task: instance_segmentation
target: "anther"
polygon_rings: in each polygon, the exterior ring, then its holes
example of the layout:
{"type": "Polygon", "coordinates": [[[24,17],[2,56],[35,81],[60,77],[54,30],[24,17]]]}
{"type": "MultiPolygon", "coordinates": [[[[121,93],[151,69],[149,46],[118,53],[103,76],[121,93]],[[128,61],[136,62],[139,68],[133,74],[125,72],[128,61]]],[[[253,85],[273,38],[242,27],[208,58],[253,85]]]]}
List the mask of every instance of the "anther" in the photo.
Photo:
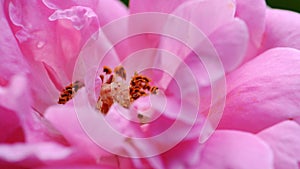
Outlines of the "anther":
{"type": "Polygon", "coordinates": [[[58,104],[64,104],[66,103],[73,98],[75,94],[78,90],[84,86],[84,84],[83,83],[79,81],[75,81],[75,82],[70,84],[63,89],[60,94],[59,101],[58,99],[58,104]]]}
{"type": "Polygon", "coordinates": [[[126,72],[123,66],[118,66],[114,69],[114,73],[118,76],[125,80],[126,80],[126,72]]]}
{"type": "Polygon", "coordinates": [[[103,72],[107,74],[111,74],[112,72],[112,71],[109,67],[105,66],[103,68],[103,72]]]}
{"type": "Polygon", "coordinates": [[[152,93],[153,94],[157,94],[158,88],[154,86],[150,89],[151,94],[152,93]]]}

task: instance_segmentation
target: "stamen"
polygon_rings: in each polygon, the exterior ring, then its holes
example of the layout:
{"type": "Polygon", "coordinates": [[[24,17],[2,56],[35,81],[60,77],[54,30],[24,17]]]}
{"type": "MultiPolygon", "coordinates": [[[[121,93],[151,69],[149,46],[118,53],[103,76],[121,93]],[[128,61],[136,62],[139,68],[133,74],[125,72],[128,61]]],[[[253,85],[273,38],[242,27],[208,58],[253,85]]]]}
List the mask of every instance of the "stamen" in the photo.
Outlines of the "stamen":
{"type": "Polygon", "coordinates": [[[151,86],[150,92],[153,94],[157,94],[158,90],[158,87],[154,86],[152,88],[151,86]]]}
{"type": "Polygon", "coordinates": [[[107,84],[111,84],[114,80],[114,76],[112,75],[111,74],[109,78],[106,82],[107,84]]]}
{"type": "MultiPolygon", "coordinates": [[[[135,73],[131,80],[129,85],[125,83],[126,77],[126,72],[123,66],[117,66],[114,70],[114,74],[110,75],[110,76],[105,78],[105,75],[101,74],[100,77],[103,83],[102,84],[96,108],[100,110],[103,114],[107,114],[109,110],[113,103],[117,103],[125,108],[129,108],[132,103],[139,98],[153,93],[153,94],[157,93],[158,88],[150,85],[151,79],[145,76],[140,75],[137,73],[135,73]],[[105,82],[104,79],[108,79],[105,82]]],[[[104,65],[103,72],[108,76],[110,68],[104,65]]]]}
{"type": "Polygon", "coordinates": [[[110,108],[113,103],[113,99],[111,93],[111,87],[110,85],[105,83],[101,86],[100,97],[98,98],[97,107],[102,113],[107,114],[107,112],[108,112],[110,108]]]}
{"type": "Polygon", "coordinates": [[[64,104],[66,103],[73,98],[77,91],[85,85],[83,83],[79,81],[75,81],[75,82],[70,84],[63,89],[60,94],[59,101],[58,99],[58,104],[64,104]]]}
{"type": "Polygon", "coordinates": [[[136,100],[142,96],[146,96],[150,94],[150,93],[157,94],[153,92],[152,91],[151,89],[153,88],[153,91],[156,91],[158,88],[154,86],[152,88],[150,84],[148,84],[152,81],[148,77],[140,75],[136,73],[135,73],[130,83],[130,97],[131,95],[130,101],[132,102],[136,100]]]}
{"type": "Polygon", "coordinates": [[[118,66],[114,69],[114,73],[120,77],[124,80],[126,80],[126,72],[124,68],[125,67],[119,66],[118,66]]]}
{"type": "Polygon", "coordinates": [[[100,78],[103,84],[104,81],[104,75],[100,75],[100,78]]]}
{"type": "Polygon", "coordinates": [[[111,74],[112,72],[112,71],[109,67],[105,66],[103,68],[103,72],[107,74],[111,74]]]}

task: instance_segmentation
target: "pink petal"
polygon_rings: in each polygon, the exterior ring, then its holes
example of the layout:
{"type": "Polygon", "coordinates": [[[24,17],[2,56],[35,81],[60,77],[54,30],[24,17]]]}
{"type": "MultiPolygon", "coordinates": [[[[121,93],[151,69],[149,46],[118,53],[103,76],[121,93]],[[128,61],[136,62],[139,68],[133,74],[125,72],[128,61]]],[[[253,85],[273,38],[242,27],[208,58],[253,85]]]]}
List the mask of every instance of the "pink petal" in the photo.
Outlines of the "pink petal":
{"type": "Polygon", "coordinates": [[[227,82],[228,86],[227,91],[227,98],[226,105],[219,128],[234,129],[244,130],[252,132],[258,132],[277,123],[291,118],[295,118],[299,117],[299,110],[300,106],[297,101],[300,97],[299,89],[300,85],[300,51],[289,48],[275,48],[264,53],[227,76],[227,82]]]}
{"type": "Polygon", "coordinates": [[[118,157],[108,151],[104,150],[103,146],[96,142],[95,138],[91,136],[91,130],[86,127],[93,127],[92,130],[93,134],[98,136],[102,139],[111,142],[111,140],[114,140],[114,144],[109,144],[116,147],[124,145],[119,144],[116,139],[107,135],[102,135],[103,130],[105,127],[105,125],[94,118],[97,116],[96,111],[90,107],[87,103],[88,99],[84,94],[85,88],[81,88],[78,92],[73,100],[67,104],[63,105],[52,106],[46,111],[45,118],[49,120],[52,124],[65,138],[75,150],[79,152],[79,160],[82,158],[89,161],[89,162],[96,163],[100,165],[111,166],[115,167],[118,166],[118,157]],[[76,106],[75,108],[73,102],[76,102],[76,106]],[[76,100],[79,99],[79,104],[76,100]],[[93,118],[95,119],[85,119],[88,118],[93,118]]]}
{"type": "Polygon", "coordinates": [[[25,160],[33,160],[31,161],[38,160],[42,161],[59,160],[64,159],[70,155],[72,151],[70,149],[54,143],[46,142],[45,143],[33,144],[16,144],[4,145],[0,145],[0,159],[13,163],[14,162],[19,162],[25,160]]]}
{"type": "MultiPolygon", "coordinates": [[[[125,109],[116,104],[113,105],[107,115],[101,121],[102,114],[98,115],[94,108],[87,105],[87,96],[80,90],[74,100],[76,104],[75,105],[79,106],[77,110],[78,116],[80,121],[88,135],[93,137],[93,138],[97,143],[102,145],[107,151],[114,152],[119,155],[121,154],[132,157],[149,157],[153,155],[157,155],[157,153],[166,151],[169,147],[171,148],[177,144],[178,138],[182,133],[182,131],[176,131],[177,135],[173,136],[174,130],[162,136],[158,135],[159,136],[151,138],[145,137],[149,132],[143,132],[144,126],[141,126],[141,124],[135,124],[131,122],[120,114],[119,113],[125,109]],[[146,139],[136,139],[136,137],[148,138],[146,139]],[[112,145],[111,140],[115,140],[112,145]],[[117,129],[112,131],[112,128],[117,129]]],[[[155,168],[162,168],[162,162],[160,158],[154,158],[148,159],[138,159],[133,161],[134,165],[139,167],[142,166],[152,166],[155,168]],[[146,164],[145,164],[140,161],[146,161],[146,164]]],[[[47,116],[48,112],[45,116],[56,125],[60,125],[61,121],[55,120],[50,120],[53,118],[47,116]]],[[[72,139],[69,134],[65,133],[66,138],[72,139]]],[[[157,128],[151,129],[152,124],[149,124],[149,130],[155,130],[157,128]]],[[[66,121],[63,127],[71,128],[70,125],[66,126],[66,121]]],[[[160,126],[165,125],[162,120],[160,126]]],[[[83,141],[83,136],[80,137],[81,141],[83,141]]],[[[72,134],[79,132],[73,131],[72,134]]],[[[94,147],[94,149],[90,151],[96,151],[94,147]]],[[[62,119],[60,115],[58,118],[62,119]]],[[[85,147],[88,145],[86,142],[85,147]]],[[[177,124],[177,128],[180,124],[177,124]]],[[[73,139],[79,139],[74,137],[73,139]]],[[[61,114],[61,112],[56,114],[61,114]]],[[[74,126],[78,125],[73,124],[74,126]]]]}
{"type": "Polygon", "coordinates": [[[46,68],[52,79],[58,88],[61,88],[61,84],[69,83],[73,72],[72,72],[76,58],[80,48],[88,37],[98,29],[98,26],[93,23],[93,20],[96,16],[85,15],[80,23],[73,23],[67,20],[56,20],[63,18],[68,19],[72,16],[76,18],[83,14],[88,13],[89,10],[86,10],[79,7],[70,9],[71,12],[69,18],[68,18],[62,14],[58,17],[50,16],[53,12],[40,2],[22,1],[13,1],[8,4],[10,18],[13,24],[16,36],[20,43],[24,55],[28,58],[33,58],[32,62],[44,62],[47,67],[46,68]],[[33,13],[26,11],[37,11],[38,9],[42,15],[36,15],[33,13]],[[81,27],[82,32],[74,28],[81,27]],[[88,20],[91,16],[91,21],[88,20]],[[70,63],[66,65],[63,63],[70,63]]]}
{"type": "MultiPolygon", "coordinates": [[[[189,1],[181,5],[171,14],[176,16],[173,16],[169,19],[165,21],[166,23],[164,29],[161,31],[165,31],[171,36],[175,36],[176,39],[162,37],[160,44],[160,49],[165,49],[184,59],[186,55],[190,54],[192,49],[188,49],[184,44],[187,43],[188,47],[193,48],[198,48],[202,47],[208,43],[205,38],[215,31],[221,26],[229,22],[233,21],[234,14],[235,10],[235,3],[231,0],[213,0],[211,1],[206,0],[202,1],[189,1]],[[199,36],[196,40],[195,36],[199,36]],[[197,42],[199,44],[194,44],[197,42]],[[180,18],[185,20],[178,19],[180,18]]],[[[204,49],[200,50],[203,51],[204,49]]]]}
{"type": "MultiPolygon", "coordinates": [[[[13,1],[8,4],[10,18],[13,22],[17,38],[18,38],[22,45],[22,49],[27,57],[34,57],[36,60],[44,62],[49,66],[48,70],[57,81],[61,80],[68,83],[64,77],[66,73],[71,78],[73,67],[80,48],[85,42],[99,27],[97,23],[102,21],[106,23],[128,14],[124,6],[121,2],[113,0],[108,0],[110,3],[94,1],[92,3],[84,1],[75,3],[71,2],[53,2],[49,0],[45,0],[44,3],[24,1],[13,1]],[[27,11],[32,11],[34,10],[42,10],[41,15],[37,16],[27,11]],[[102,12],[114,10],[117,16],[105,14],[102,12]],[[70,63],[67,66],[62,64],[66,62],[70,63]],[[102,8],[109,9],[111,10],[102,10],[102,8]],[[48,6],[52,8],[50,9],[46,7],[48,6]],[[52,10],[51,9],[56,9],[56,11],[52,10]],[[96,14],[94,11],[95,7],[96,14]]],[[[59,84],[55,84],[60,88],[59,84]]]]}
{"type": "MultiPolygon", "coordinates": [[[[235,3],[230,0],[223,1],[215,0],[211,1],[193,1],[187,2],[179,6],[172,14],[185,19],[186,23],[177,21],[175,23],[171,18],[166,25],[171,34],[175,32],[176,39],[162,37],[159,48],[172,52],[176,56],[182,59],[187,59],[186,61],[189,66],[195,65],[195,69],[197,69],[198,77],[202,77],[197,79],[201,85],[208,85],[209,79],[206,71],[202,65],[201,61],[205,60],[204,66],[208,66],[208,64],[214,65],[214,68],[209,70],[210,75],[212,75],[212,71],[217,72],[223,72],[223,71],[223,67],[218,67],[222,70],[214,70],[218,63],[221,66],[217,52],[220,52],[223,62],[224,60],[228,69],[232,69],[238,65],[243,56],[245,46],[247,42],[247,33],[245,29],[245,24],[234,21],[235,3]],[[222,41],[220,37],[224,35],[225,33],[227,38],[234,38],[234,41],[230,40],[222,41]],[[232,54],[236,54],[233,57],[237,60],[225,59],[232,54]],[[228,46],[232,47],[232,53],[230,53],[226,50],[228,46]],[[212,42],[220,49],[216,52],[212,42]],[[196,52],[201,57],[193,57],[196,55],[192,52],[196,52]],[[233,44],[240,43],[240,45],[235,45],[233,44]],[[210,36],[213,41],[210,41],[210,36]],[[170,28],[168,27],[173,27],[174,29],[170,28]],[[230,42],[234,42],[231,45],[230,42]]],[[[161,64],[165,66],[171,65],[175,71],[179,67],[178,63],[173,62],[174,59],[170,61],[165,58],[163,55],[156,64],[161,64]]],[[[213,81],[220,77],[211,77],[212,82],[213,81]]],[[[175,72],[171,72],[172,75],[175,72]]]]}
{"type": "Polygon", "coordinates": [[[28,79],[21,75],[13,76],[11,80],[8,85],[4,87],[0,87],[0,103],[1,129],[6,128],[6,130],[2,131],[0,135],[0,141],[3,142],[20,142],[18,141],[34,142],[54,140],[62,143],[66,142],[50,127],[40,115],[31,109],[32,98],[30,94],[30,90],[28,87],[28,79]]]}
{"type": "Polygon", "coordinates": [[[93,20],[97,18],[97,16],[94,12],[94,11],[89,8],[80,6],[73,6],[73,7],[63,10],[57,9],[49,18],[49,20],[52,21],[66,19],[71,21],[74,28],[78,30],[82,30],[83,28],[88,26],[95,27],[94,30],[92,28],[90,35],[95,32],[98,27],[98,22],[93,20]]]}
{"type": "Polygon", "coordinates": [[[0,109],[1,123],[2,129],[6,129],[3,131],[1,131],[1,142],[13,142],[24,141],[24,130],[27,130],[27,123],[29,123],[32,117],[31,110],[30,105],[31,107],[31,95],[30,97],[27,83],[27,79],[21,75],[17,75],[12,77],[8,85],[5,87],[0,86],[0,109]]]}
{"type": "MultiPolygon", "coordinates": [[[[148,164],[141,163],[138,159],[133,161],[135,165],[139,168],[146,165],[149,165],[155,168],[161,168],[162,162],[159,155],[157,158],[148,158],[173,148],[178,142],[185,138],[188,133],[191,126],[183,123],[179,119],[175,122],[163,116],[148,124],[141,125],[140,123],[131,121],[127,118],[124,118],[120,113],[121,110],[119,105],[114,105],[106,116],[105,119],[109,124],[112,128],[116,129],[118,133],[122,134],[124,138],[120,144],[123,146],[118,149],[124,149],[128,154],[122,154],[136,158],[134,157],[142,157],[146,159],[142,160],[148,164]],[[173,134],[175,130],[178,134],[174,135],[173,134]],[[174,129],[175,128],[171,125],[175,125],[178,127],[174,129]],[[143,138],[143,140],[137,139],[135,138],[143,138]]],[[[194,131],[193,138],[198,136],[199,130],[194,131]]],[[[133,109],[128,113],[135,113],[133,109]]],[[[110,132],[114,132],[113,130],[110,132]]]]}
{"type": "Polygon", "coordinates": [[[201,150],[202,148],[197,141],[197,140],[198,139],[194,140],[183,141],[167,152],[162,154],[161,156],[162,156],[164,163],[166,167],[164,167],[170,169],[175,168],[183,168],[187,169],[198,168],[198,164],[201,154],[201,150]]]}
{"type": "Polygon", "coordinates": [[[124,136],[131,137],[139,137],[143,138],[143,133],[140,127],[140,124],[133,121],[129,121],[131,120],[129,116],[133,116],[129,110],[127,109],[125,109],[121,106],[117,104],[113,104],[108,113],[105,117],[106,122],[119,133],[123,134],[124,136]]]}
{"type": "Polygon", "coordinates": [[[290,47],[298,49],[300,49],[300,30],[298,29],[300,26],[300,14],[294,12],[282,10],[269,9],[267,10],[266,23],[266,30],[264,35],[264,39],[262,45],[261,52],[276,47],[290,47]]]}
{"type": "Polygon", "coordinates": [[[63,135],[66,139],[71,145],[76,147],[85,154],[94,156],[94,158],[99,157],[104,154],[105,154],[102,149],[101,149],[94,143],[92,141],[85,133],[85,132],[82,128],[77,118],[77,115],[74,109],[73,104],[69,103],[67,105],[61,106],[63,105],[53,106],[51,107],[46,111],[45,118],[49,120],[58,131],[63,134],[63,135]]]}
{"type": "Polygon", "coordinates": [[[202,1],[192,1],[184,3],[177,8],[172,14],[181,17],[194,24],[202,31],[204,32],[204,34],[208,35],[214,31],[220,26],[232,20],[234,16],[235,8],[235,3],[231,0],[206,0],[202,1]]]}
{"type": "Polygon", "coordinates": [[[162,31],[161,30],[165,23],[165,16],[159,17],[155,17],[158,15],[163,15],[158,13],[154,14],[155,13],[144,13],[137,15],[132,15],[123,18],[105,26],[102,30],[104,31],[108,38],[114,46],[121,60],[123,60],[132,54],[136,52],[141,51],[144,49],[149,49],[156,48],[158,44],[160,35],[161,32],[154,34],[151,32],[156,31],[162,31]],[[153,22],[148,22],[150,20],[153,22]],[[152,24],[155,22],[157,24],[152,24]],[[119,29],[122,28],[122,31],[119,29]]]}
{"type": "Polygon", "coordinates": [[[234,70],[236,67],[240,65],[244,58],[248,44],[248,36],[247,28],[245,24],[242,20],[236,19],[231,22],[224,25],[219,28],[213,33],[208,37],[212,41],[213,45],[216,49],[223,64],[224,68],[227,72],[234,70]]]}
{"type": "MultiPolygon", "coordinates": [[[[116,168],[102,165],[90,165],[86,164],[88,165],[80,164],[77,164],[73,165],[65,165],[55,166],[55,169],[67,169],[65,168],[70,169],[100,169],[98,168],[105,169],[114,169],[116,168]]],[[[35,168],[36,169],[53,169],[53,166],[45,166],[47,167],[43,167],[35,168]]]]}
{"type": "Polygon", "coordinates": [[[268,145],[263,141],[254,135],[247,133],[227,130],[223,131],[218,130],[212,136],[203,146],[197,168],[214,169],[218,168],[219,169],[251,169],[256,168],[273,169],[273,155],[272,151],[268,145]]]}
{"type": "Polygon", "coordinates": [[[16,113],[10,110],[6,109],[1,106],[0,109],[0,128],[6,130],[1,130],[0,137],[0,142],[3,143],[7,143],[20,142],[24,141],[24,133],[20,123],[20,120],[16,113]]]}
{"type": "Polygon", "coordinates": [[[144,0],[131,0],[129,5],[130,9],[130,13],[134,13],[151,12],[157,12],[170,13],[175,9],[181,4],[187,1],[188,0],[182,0],[162,1],[144,0]]]}
{"type": "Polygon", "coordinates": [[[15,35],[19,41],[22,51],[28,61],[31,68],[32,76],[32,87],[34,91],[35,108],[40,112],[43,113],[45,108],[53,103],[52,98],[56,97],[58,96],[51,97],[58,94],[57,88],[61,89],[64,84],[68,84],[71,80],[72,70],[72,61],[74,65],[76,53],[80,50],[78,49],[81,38],[77,35],[80,34],[66,20],[59,23],[50,22],[48,19],[52,12],[39,2],[23,1],[9,1],[8,6],[9,14],[15,34],[15,35]],[[40,9],[40,16],[28,11],[36,11],[40,9]],[[47,94],[52,99],[44,98],[47,94]],[[70,64],[63,64],[67,62],[70,64]]]}
{"type": "Polygon", "coordinates": [[[256,56],[257,51],[261,44],[265,28],[266,20],[265,15],[266,17],[266,4],[264,0],[236,0],[237,8],[235,16],[243,20],[247,25],[250,37],[249,42],[247,54],[245,60],[246,61],[256,56]]]}
{"type": "MultiPolygon", "coordinates": [[[[115,156],[105,157],[101,157],[101,163],[97,162],[92,158],[81,151],[80,151],[74,147],[66,147],[61,145],[54,142],[38,142],[40,143],[28,144],[29,143],[23,144],[14,144],[0,145],[1,152],[0,153],[0,167],[7,168],[14,168],[14,166],[19,166],[15,168],[59,168],[63,167],[68,168],[77,168],[88,167],[95,168],[93,167],[110,168],[117,168],[102,163],[103,160],[107,163],[111,162],[115,163],[115,167],[118,163],[119,158],[115,156]]],[[[123,164],[123,161],[118,164],[123,164]]]]}
{"type": "Polygon", "coordinates": [[[97,14],[100,25],[103,26],[108,23],[114,20],[122,17],[127,15],[128,13],[127,8],[120,1],[116,0],[87,0],[68,1],[52,0],[43,0],[44,4],[51,9],[53,9],[58,10],[56,9],[64,10],[70,8],[74,6],[81,6],[90,8],[97,14]]]}
{"type": "Polygon", "coordinates": [[[59,92],[53,82],[50,75],[49,75],[46,67],[50,68],[44,64],[39,62],[35,62],[31,60],[30,63],[30,70],[31,72],[29,76],[30,80],[30,86],[32,91],[33,103],[32,107],[38,112],[38,113],[43,114],[48,107],[57,103],[59,96],[59,92]]]}
{"type": "Polygon", "coordinates": [[[4,12],[3,3],[1,3],[0,13],[0,17],[2,18],[0,21],[1,26],[0,29],[1,34],[0,39],[1,48],[0,49],[0,63],[2,63],[0,66],[0,85],[6,85],[12,76],[16,74],[24,73],[28,73],[28,66],[19,48],[18,44],[10,27],[7,20],[6,21],[7,13],[4,12]]]}
{"type": "Polygon", "coordinates": [[[274,153],[274,157],[275,169],[287,169],[285,168],[294,169],[298,169],[300,166],[300,145],[299,147],[300,139],[300,125],[292,121],[285,121],[264,130],[259,133],[258,136],[262,138],[263,140],[269,144],[272,149],[274,153]]]}
{"type": "MultiPolygon", "coordinates": [[[[244,22],[238,19],[235,19],[231,21],[220,27],[209,36],[207,42],[204,40],[202,44],[199,45],[198,49],[202,52],[207,49],[207,52],[216,50],[215,54],[211,53],[210,55],[215,56],[213,57],[219,58],[223,65],[225,70],[218,70],[221,71],[230,72],[240,65],[244,58],[248,43],[248,35],[247,28],[244,22]],[[207,45],[208,47],[204,49],[202,47],[208,42],[213,44],[211,46],[207,45]]],[[[206,57],[204,53],[200,58],[192,52],[185,60],[186,64],[190,67],[195,75],[200,86],[210,86],[210,80],[214,81],[212,76],[212,70],[208,73],[207,67],[205,67],[202,59],[206,57]]],[[[212,61],[215,58],[211,57],[212,61]]],[[[214,70],[213,71],[217,71],[215,67],[214,70]]],[[[173,48],[172,46],[168,48],[173,48]]],[[[174,46],[174,42],[172,45],[174,46]]]]}
{"type": "MultiPolygon", "coordinates": [[[[84,43],[91,35],[91,33],[95,32],[99,27],[99,26],[104,27],[109,23],[120,18],[128,15],[128,11],[124,4],[117,0],[93,0],[85,1],[87,0],[71,1],[47,0],[43,0],[44,4],[51,9],[57,10],[53,13],[52,17],[56,18],[58,17],[64,17],[70,20],[74,23],[83,23],[78,25],[81,27],[92,21],[94,22],[87,27],[88,29],[82,33],[84,43]],[[76,17],[76,15],[67,16],[70,11],[74,11],[75,7],[76,8],[86,9],[87,13],[84,17],[76,17]],[[94,13],[96,16],[94,19],[92,16],[94,13]],[[85,21],[85,22],[77,22],[80,20],[85,21]],[[92,28],[96,26],[96,29],[92,28]],[[90,17],[85,17],[88,15],[90,17]],[[75,20],[75,18],[79,18],[75,20]]],[[[128,46],[123,46],[118,48],[119,55],[123,55],[124,52],[128,46]]],[[[117,28],[119,32],[121,27],[123,32],[126,32],[127,25],[123,27],[119,25],[117,28]]],[[[115,32],[109,40],[115,37],[116,32],[115,32]]],[[[112,44],[115,45],[117,44],[112,44]]]]}
{"type": "Polygon", "coordinates": [[[29,119],[25,125],[26,143],[36,144],[34,143],[47,142],[54,142],[59,143],[62,145],[69,146],[69,144],[63,136],[54,128],[50,122],[38,113],[33,111],[30,113],[32,114],[31,119],[29,119]]]}
{"type": "MultiPolygon", "coordinates": [[[[119,65],[120,63],[119,57],[113,47],[114,47],[110,40],[106,34],[107,27],[105,27],[103,31],[101,28],[101,32],[96,33],[88,39],[87,43],[83,46],[80,52],[76,62],[76,66],[73,71],[74,71],[73,78],[77,79],[78,80],[88,80],[84,78],[90,78],[94,75],[94,78],[89,80],[93,80],[97,77],[96,73],[102,73],[103,69],[103,66],[108,66],[112,68],[113,68],[119,65]]],[[[114,35],[110,36],[111,37],[114,35]]]]}
{"type": "MultiPolygon", "coordinates": [[[[113,105],[107,115],[104,117],[95,110],[95,108],[88,104],[87,100],[87,96],[83,89],[79,91],[77,96],[74,100],[76,107],[77,115],[73,111],[74,120],[70,119],[69,120],[71,124],[66,127],[70,129],[64,129],[63,133],[66,137],[74,146],[76,145],[83,152],[87,152],[93,155],[97,158],[97,162],[101,164],[109,163],[109,165],[114,166],[119,165],[117,161],[107,162],[106,157],[112,158],[117,156],[115,155],[120,155],[134,157],[142,157],[148,153],[152,153],[158,150],[155,150],[161,148],[146,139],[145,141],[141,140],[134,140],[130,138],[137,136],[136,133],[141,131],[140,125],[130,125],[129,126],[130,122],[119,114],[119,111],[122,107],[118,105],[113,105]],[[102,150],[100,147],[96,147],[96,143],[102,147],[107,151],[102,150]],[[119,134],[119,131],[113,130],[111,128],[120,129],[121,134],[119,134]],[[77,135],[73,136],[75,132],[77,135]],[[85,131],[87,133],[81,133],[85,131]],[[79,118],[77,121],[77,117],[79,118]],[[112,139],[114,142],[112,143],[112,139]]],[[[149,163],[153,161],[154,166],[160,166],[160,162],[159,159],[153,159],[155,160],[149,160],[149,163]]],[[[122,163],[124,163],[124,168],[128,167],[132,164],[127,162],[125,160],[121,159],[122,163]]],[[[133,161],[135,166],[144,166],[139,160],[133,161]]],[[[59,121],[50,119],[54,119],[51,114],[47,117],[52,121],[59,121]]],[[[61,124],[56,124],[54,125],[62,128],[66,126],[61,124]]],[[[74,108],[70,102],[68,109],[74,108]]]]}
{"type": "Polygon", "coordinates": [[[21,75],[15,75],[11,80],[10,85],[4,88],[0,87],[0,96],[1,94],[0,102],[3,107],[10,109],[16,112],[20,113],[21,116],[25,116],[29,114],[30,107],[31,103],[31,99],[30,94],[28,88],[28,83],[27,78],[21,75]],[[6,99],[9,97],[11,99],[6,99]],[[25,98],[27,99],[22,99],[25,98]]]}
{"type": "MultiPolygon", "coordinates": [[[[32,67],[32,87],[34,91],[34,108],[41,113],[43,113],[47,107],[54,104],[57,100],[59,92],[56,89],[60,90],[71,82],[75,63],[81,48],[86,41],[99,27],[98,15],[89,7],[77,6],[72,6],[79,4],[74,4],[65,9],[58,9],[55,11],[46,7],[44,3],[51,7],[54,7],[54,2],[50,5],[46,2],[26,1],[12,1],[7,2],[8,6],[7,6],[15,35],[19,41],[22,51],[32,67]],[[38,10],[41,15],[34,15],[38,10]],[[34,13],[27,11],[37,11],[34,13]],[[45,99],[45,95],[50,96],[45,99]]],[[[109,16],[106,20],[104,15],[102,15],[101,21],[108,22],[114,19],[109,16]]],[[[115,3],[123,9],[121,9],[126,15],[126,11],[119,1],[115,3]]],[[[102,8],[102,3],[95,2],[102,8]]],[[[103,14],[101,9],[96,12],[103,14]]],[[[115,6],[109,3],[108,7],[115,6]]],[[[89,4],[89,6],[95,7],[94,4],[89,4]]]]}
{"type": "MultiPolygon", "coordinates": [[[[121,2],[118,0],[103,0],[99,1],[95,0],[99,3],[98,4],[95,9],[92,7],[96,12],[98,16],[101,27],[108,23],[112,22],[112,21],[128,15],[128,10],[126,6],[121,2]],[[110,9],[108,10],[102,10],[104,9],[110,9]]],[[[82,0],[84,1],[86,0],[82,0]]]]}

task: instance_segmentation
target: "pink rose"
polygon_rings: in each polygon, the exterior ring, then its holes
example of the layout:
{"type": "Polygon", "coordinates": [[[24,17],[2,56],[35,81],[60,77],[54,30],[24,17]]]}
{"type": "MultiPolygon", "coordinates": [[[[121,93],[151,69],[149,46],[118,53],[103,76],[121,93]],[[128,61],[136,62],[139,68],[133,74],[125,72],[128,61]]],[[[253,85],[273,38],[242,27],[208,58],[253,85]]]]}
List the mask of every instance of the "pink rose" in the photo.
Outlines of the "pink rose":
{"type": "Polygon", "coordinates": [[[186,0],[163,1],[139,0],[130,0],[129,10],[118,1],[113,0],[67,1],[45,0],[41,1],[15,0],[2,0],[1,5],[1,18],[0,59],[2,63],[0,67],[0,126],[2,130],[0,136],[0,168],[158,168],[193,168],[216,169],[265,168],[274,169],[299,168],[300,160],[299,148],[300,136],[299,116],[300,84],[300,32],[297,28],[300,23],[300,14],[281,10],[268,9],[263,0],[186,0]],[[106,66],[112,68],[122,65],[126,72],[126,79],[122,68],[107,74],[106,66]]]}

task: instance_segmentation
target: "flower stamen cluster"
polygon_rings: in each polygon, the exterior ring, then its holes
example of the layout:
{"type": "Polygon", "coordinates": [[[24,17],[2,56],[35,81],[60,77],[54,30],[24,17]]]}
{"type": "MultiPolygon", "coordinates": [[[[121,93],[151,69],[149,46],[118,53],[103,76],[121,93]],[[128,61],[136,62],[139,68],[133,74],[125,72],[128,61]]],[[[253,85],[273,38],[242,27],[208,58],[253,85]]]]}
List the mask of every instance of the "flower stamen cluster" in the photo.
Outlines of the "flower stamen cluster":
{"type": "MultiPolygon", "coordinates": [[[[103,66],[103,73],[105,74],[100,74],[100,78],[102,82],[100,93],[97,102],[96,108],[103,114],[107,114],[111,106],[115,103],[119,104],[123,107],[128,109],[131,104],[140,97],[147,96],[150,94],[157,94],[158,87],[150,85],[151,79],[145,76],[135,73],[131,80],[129,86],[126,82],[126,72],[123,66],[118,66],[113,70],[107,66],[103,66]]],[[[61,92],[58,102],[58,104],[64,104],[73,98],[77,91],[84,86],[84,82],[76,81],[65,87],[61,92]]]]}
{"type": "Polygon", "coordinates": [[[97,107],[103,114],[107,114],[109,110],[113,103],[117,103],[121,105],[121,106],[125,108],[129,108],[132,103],[139,98],[143,96],[147,96],[152,93],[156,94],[158,89],[156,86],[152,86],[148,83],[152,80],[145,76],[140,75],[137,73],[135,73],[131,80],[129,86],[126,82],[126,72],[123,66],[118,66],[114,69],[114,73],[112,75],[112,71],[108,66],[104,66],[102,71],[106,74],[101,74],[100,77],[102,81],[102,87],[101,85],[100,95],[97,102],[97,107]]]}

